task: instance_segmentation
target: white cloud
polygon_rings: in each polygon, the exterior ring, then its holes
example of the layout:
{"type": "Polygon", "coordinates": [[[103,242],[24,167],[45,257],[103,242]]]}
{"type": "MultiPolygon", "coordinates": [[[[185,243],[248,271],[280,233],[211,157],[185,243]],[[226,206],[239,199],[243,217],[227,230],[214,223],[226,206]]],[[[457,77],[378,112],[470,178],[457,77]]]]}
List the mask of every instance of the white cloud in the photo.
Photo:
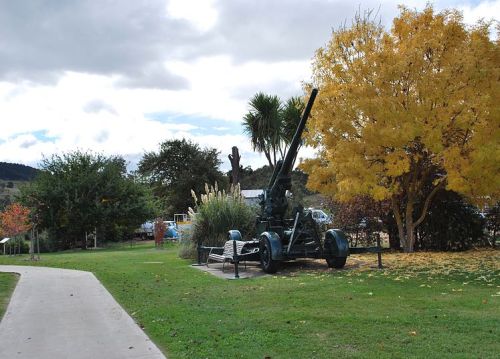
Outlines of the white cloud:
{"type": "MultiPolygon", "coordinates": [[[[144,151],[156,150],[159,143],[168,139],[186,137],[204,146],[219,148],[225,170],[229,166],[227,156],[235,144],[239,147],[243,166],[257,167],[266,163],[264,156],[253,153],[248,138],[233,130],[246,111],[249,98],[258,91],[276,94],[284,99],[301,94],[302,81],[308,81],[313,53],[329,39],[332,29],[351,19],[357,10],[378,9],[383,22],[388,25],[397,12],[397,0],[380,1],[370,0],[353,3],[338,0],[240,1],[151,0],[147,2],[109,0],[104,2],[75,1],[66,4],[41,0],[39,7],[30,2],[0,2],[0,31],[2,35],[0,74],[0,160],[35,164],[45,155],[77,149],[90,149],[108,154],[119,154],[136,161],[144,151]],[[204,121],[219,120],[208,136],[203,134],[204,121]],[[157,120],[150,114],[167,114],[170,121],[157,120]]],[[[500,1],[465,1],[444,0],[435,2],[436,10],[452,7],[463,9],[466,23],[473,23],[480,18],[500,17],[500,1]]],[[[409,7],[423,8],[426,2],[411,0],[406,2],[409,7]]],[[[298,157],[310,156],[312,151],[304,148],[298,157]]]]}
{"type": "MultiPolygon", "coordinates": [[[[247,139],[242,136],[226,135],[221,131],[221,136],[206,136],[192,134],[199,126],[180,122],[176,123],[167,123],[148,118],[145,114],[159,112],[168,112],[217,118],[228,118],[239,121],[241,111],[244,111],[245,101],[241,99],[230,99],[227,95],[228,91],[223,91],[227,84],[217,84],[217,91],[210,91],[201,86],[190,95],[182,92],[149,90],[134,90],[113,87],[114,78],[78,73],[67,73],[55,86],[41,85],[33,87],[2,83],[0,87],[0,114],[3,119],[0,137],[4,142],[0,144],[0,160],[34,164],[40,161],[43,155],[48,156],[58,152],[66,152],[78,149],[90,149],[94,151],[129,156],[139,155],[146,151],[156,150],[159,143],[167,139],[176,138],[188,138],[205,147],[214,147],[222,151],[221,156],[222,161],[233,145],[238,145],[244,151],[250,151],[247,139]],[[37,138],[30,132],[43,132],[43,138],[37,138]]],[[[195,69],[195,65],[186,71],[195,69]]]]}
{"type": "Polygon", "coordinates": [[[167,15],[175,19],[180,19],[187,20],[194,27],[201,31],[207,31],[213,27],[217,21],[218,13],[214,5],[214,1],[210,0],[205,0],[201,1],[197,0],[170,0],[167,5],[167,15]]]}
{"type": "Polygon", "coordinates": [[[483,20],[487,21],[494,20],[498,21],[500,14],[500,1],[484,1],[477,4],[462,4],[458,5],[458,9],[463,12],[464,16],[464,21],[469,24],[475,24],[478,20],[483,20]]]}

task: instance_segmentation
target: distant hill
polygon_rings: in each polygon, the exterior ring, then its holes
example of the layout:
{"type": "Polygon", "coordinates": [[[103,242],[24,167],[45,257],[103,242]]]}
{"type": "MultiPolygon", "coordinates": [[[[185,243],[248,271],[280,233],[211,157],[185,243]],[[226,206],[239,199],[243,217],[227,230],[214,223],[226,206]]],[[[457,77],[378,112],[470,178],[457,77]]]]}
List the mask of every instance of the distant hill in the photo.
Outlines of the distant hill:
{"type": "Polygon", "coordinates": [[[34,179],[39,170],[32,167],[20,164],[8,163],[4,162],[0,162],[0,180],[11,181],[30,181],[34,179]]]}

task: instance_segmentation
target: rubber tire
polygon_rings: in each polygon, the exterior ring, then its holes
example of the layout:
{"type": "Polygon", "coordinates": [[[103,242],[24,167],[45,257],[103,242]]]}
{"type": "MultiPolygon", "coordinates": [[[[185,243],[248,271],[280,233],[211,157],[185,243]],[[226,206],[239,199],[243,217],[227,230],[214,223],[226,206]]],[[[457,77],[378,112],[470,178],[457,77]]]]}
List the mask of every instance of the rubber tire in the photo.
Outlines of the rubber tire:
{"type": "Polygon", "coordinates": [[[346,262],[347,257],[336,257],[332,258],[327,258],[326,261],[328,265],[328,267],[332,268],[340,269],[344,267],[346,262]]]}
{"type": "Polygon", "coordinates": [[[260,257],[262,269],[269,274],[277,273],[279,261],[272,259],[272,255],[271,246],[268,239],[265,239],[263,245],[261,245],[260,252],[260,257]]]}

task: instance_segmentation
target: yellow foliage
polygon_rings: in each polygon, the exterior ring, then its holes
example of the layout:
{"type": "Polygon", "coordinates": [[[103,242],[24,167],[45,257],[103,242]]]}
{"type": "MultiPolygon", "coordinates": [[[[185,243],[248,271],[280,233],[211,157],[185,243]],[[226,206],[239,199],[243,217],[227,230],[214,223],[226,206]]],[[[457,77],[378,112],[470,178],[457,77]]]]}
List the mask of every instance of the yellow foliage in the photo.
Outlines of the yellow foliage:
{"type": "Polygon", "coordinates": [[[466,28],[458,11],[435,12],[430,5],[422,13],[402,7],[389,33],[369,18],[356,17],[352,27],[337,29],[327,45],[316,52],[313,64],[313,84],[320,90],[308,127],[307,142],[319,150],[317,159],[307,161],[301,166],[309,175],[308,187],[341,200],[346,200],[360,194],[367,194],[377,199],[383,199],[411,191],[417,193],[429,176],[438,171],[446,181],[447,188],[461,193],[476,201],[486,199],[499,200],[500,166],[500,103],[499,98],[500,58],[499,43],[489,40],[489,24],[479,23],[473,28],[466,28]],[[438,170],[425,172],[431,167],[438,170]]]}

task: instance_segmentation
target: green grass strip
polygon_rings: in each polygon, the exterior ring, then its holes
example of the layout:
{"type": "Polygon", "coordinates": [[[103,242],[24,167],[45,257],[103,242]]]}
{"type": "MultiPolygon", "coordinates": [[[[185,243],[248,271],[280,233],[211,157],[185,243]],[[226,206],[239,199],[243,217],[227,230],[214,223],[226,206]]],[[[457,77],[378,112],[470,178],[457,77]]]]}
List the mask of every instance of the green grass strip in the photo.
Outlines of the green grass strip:
{"type": "Polygon", "coordinates": [[[5,312],[18,279],[18,275],[11,273],[6,273],[0,272],[0,319],[2,319],[5,312]]]}
{"type": "MultiPolygon", "coordinates": [[[[439,261],[418,272],[411,263],[413,257],[404,255],[388,257],[388,268],[383,270],[369,269],[331,270],[324,266],[316,269],[243,280],[222,280],[190,267],[188,261],[177,258],[177,247],[171,246],[159,251],[150,246],[138,245],[119,249],[41,255],[43,260],[32,264],[92,271],[169,358],[395,358],[496,358],[500,350],[500,321],[498,255],[495,251],[473,256],[478,265],[467,265],[467,253],[457,257],[457,266],[464,271],[449,271],[448,264],[441,272],[434,269],[440,267],[439,261]],[[407,261],[407,267],[402,266],[401,261],[407,261]]],[[[12,258],[2,257],[1,264],[30,264],[24,257],[12,258]]]]}

